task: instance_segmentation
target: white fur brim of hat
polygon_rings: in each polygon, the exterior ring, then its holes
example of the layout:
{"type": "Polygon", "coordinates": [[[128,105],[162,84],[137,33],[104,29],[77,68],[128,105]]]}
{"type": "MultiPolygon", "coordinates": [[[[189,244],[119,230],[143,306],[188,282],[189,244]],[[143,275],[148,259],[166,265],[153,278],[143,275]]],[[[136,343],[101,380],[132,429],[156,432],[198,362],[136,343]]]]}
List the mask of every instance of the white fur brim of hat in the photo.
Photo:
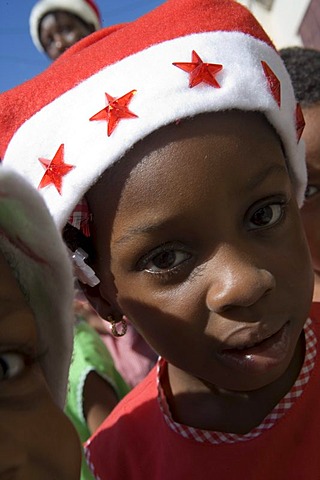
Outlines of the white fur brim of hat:
{"type": "Polygon", "coordinates": [[[45,171],[38,158],[52,159],[60,146],[64,144],[64,163],[75,166],[63,179],[61,196],[53,184],[40,190],[59,228],[63,227],[76,204],[107,168],[122,157],[134,144],[162,126],[205,112],[225,111],[232,109],[263,112],[277,132],[283,144],[291,177],[294,184],[298,203],[302,205],[307,178],[303,142],[297,140],[295,116],[296,102],[289,76],[278,53],[266,43],[247,34],[236,31],[215,31],[192,34],[159,43],[107,66],[46,105],[25,122],[14,134],[9,144],[3,161],[17,169],[37,187],[45,171]],[[120,97],[134,89],[137,91],[128,107],[138,118],[123,119],[108,138],[106,121],[88,121],[91,117],[106,106],[105,92],[115,97],[120,97]],[[189,89],[189,75],[171,64],[175,62],[190,62],[192,49],[196,51],[204,62],[222,64],[223,68],[216,78],[222,88],[217,88],[204,84],[189,89]],[[266,62],[280,81],[282,98],[280,108],[272,94],[260,61],[266,62]]]}
{"type": "Polygon", "coordinates": [[[37,326],[39,353],[46,352],[38,359],[42,368],[49,388],[56,403],[63,409],[67,390],[68,374],[72,354],[74,317],[73,312],[73,280],[72,269],[64,243],[40,194],[17,173],[5,167],[0,165],[0,249],[13,271],[29,304],[35,315],[37,326]]]}
{"type": "Polygon", "coordinates": [[[57,10],[68,11],[76,15],[86,22],[86,23],[93,24],[96,31],[102,26],[99,18],[93,8],[83,0],[42,0],[36,3],[31,12],[29,20],[30,35],[35,45],[39,51],[45,51],[40,41],[39,34],[39,27],[41,20],[46,14],[57,10]]]}

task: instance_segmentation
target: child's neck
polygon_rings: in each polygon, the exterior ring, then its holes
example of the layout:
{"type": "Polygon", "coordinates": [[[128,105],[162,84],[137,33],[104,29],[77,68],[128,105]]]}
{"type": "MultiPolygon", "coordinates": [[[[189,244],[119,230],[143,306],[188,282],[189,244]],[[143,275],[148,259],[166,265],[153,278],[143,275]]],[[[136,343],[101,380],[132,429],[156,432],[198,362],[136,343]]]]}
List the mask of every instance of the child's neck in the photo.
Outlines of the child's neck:
{"type": "Polygon", "coordinates": [[[300,372],[303,363],[305,350],[304,336],[301,335],[295,354],[286,372],[273,383],[258,390],[246,392],[234,392],[207,385],[202,381],[177,368],[170,364],[168,366],[168,386],[164,388],[173,418],[177,422],[200,429],[233,433],[238,434],[246,434],[259,425],[270,412],[288,392],[295,382],[300,372]]]}

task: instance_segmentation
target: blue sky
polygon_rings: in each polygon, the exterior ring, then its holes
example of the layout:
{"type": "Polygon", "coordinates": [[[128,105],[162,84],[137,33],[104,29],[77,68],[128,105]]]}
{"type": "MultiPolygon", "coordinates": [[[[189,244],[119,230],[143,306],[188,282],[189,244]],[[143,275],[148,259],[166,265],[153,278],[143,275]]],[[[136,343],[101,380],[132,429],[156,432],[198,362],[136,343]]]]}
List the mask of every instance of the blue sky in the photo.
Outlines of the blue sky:
{"type": "MultiPolygon", "coordinates": [[[[38,51],[34,46],[29,34],[29,14],[36,0],[0,0],[0,16],[1,20],[0,29],[0,64],[1,68],[0,81],[0,92],[7,90],[23,82],[39,73],[47,67],[50,63],[46,56],[38,51]]],[[[113,24],[132,20],[151,10],[165,1],[163,0],[96,0],[100,10],[104,27],[113,24]]]]}

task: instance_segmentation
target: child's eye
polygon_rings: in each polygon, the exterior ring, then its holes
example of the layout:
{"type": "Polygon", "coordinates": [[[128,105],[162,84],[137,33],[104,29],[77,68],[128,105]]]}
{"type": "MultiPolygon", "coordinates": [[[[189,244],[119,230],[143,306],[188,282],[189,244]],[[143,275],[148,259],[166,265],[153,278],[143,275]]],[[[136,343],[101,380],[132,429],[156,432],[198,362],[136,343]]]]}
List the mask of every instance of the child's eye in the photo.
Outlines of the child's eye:
{"type": "Polygon", "coordinates": [[[319,193],[319,188],[313,185],[307,185],[307,187],[305,193],[305,198],[308,199],[318,193],[319,193]]]}
{"type": "Polygon", "coordinates": [[[250,229],[257,229],[270,226],[278,222],[282,217],[284,209],[284,205],[280,203],[276,203],[274,204],[269,204],[265,206],[258,208],[251,216],[249,220],[249,225],[250,229]]]}
{"type": "Polygon", "coordinates": [[[144,258],[139,262],[139,270],[145,270],[151,273],[158,273],[167,271],[172,270],[187,260],[192,256],[187,252],[175,249],[165,249],[151,253],[144,258]]]}
{"type": "Polygon", "coordinates": [[[12,353],[2,353],[0,356],[0,381],[10,379],[22,373],[26,365],[25,358],[24,354],[12,353]]]}

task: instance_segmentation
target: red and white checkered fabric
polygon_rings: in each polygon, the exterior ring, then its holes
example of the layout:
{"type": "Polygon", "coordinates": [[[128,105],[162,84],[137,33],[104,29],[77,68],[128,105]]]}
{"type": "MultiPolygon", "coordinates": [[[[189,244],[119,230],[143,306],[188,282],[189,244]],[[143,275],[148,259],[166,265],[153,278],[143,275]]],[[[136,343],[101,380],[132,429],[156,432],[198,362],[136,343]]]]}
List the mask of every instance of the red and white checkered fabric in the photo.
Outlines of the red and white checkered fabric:
{"type": "Polygon", "coordinates": [[[268,429],[272,428],[275,423],[291,408],[294,403],[301,395],[309,380],[310,376],[315,364],[315,360],[317,352],[317,340],[312,327],[312,322],[309,318],[305,324],[304,328],[306,348],[304,363],[296,381],[291,389],[265,418],[261,424],[246,434],[237,434],[203,430],[191,427],[175,422],[172,418],[168,404],[161,383],[161,378],[164,371],[167,366],[167,362],[161,357],[158,362],[158,372],[157,376],[158,388],[158,399],[161,410],[168,425],[172,430],[186,438],[195,440],[201,443],[207,442],[211,444],[232,443],[250,440],[258,436],[268,429]]]}
{"type": "Polygon", "coordinates": [[[88,204],[85,198],[86,197],[82,197],[72,212],[68,220],[71,225],[81,231],[86,237],[90,237],[90,232],[89,223],[91,219],[91,216],[88,204]]]}

